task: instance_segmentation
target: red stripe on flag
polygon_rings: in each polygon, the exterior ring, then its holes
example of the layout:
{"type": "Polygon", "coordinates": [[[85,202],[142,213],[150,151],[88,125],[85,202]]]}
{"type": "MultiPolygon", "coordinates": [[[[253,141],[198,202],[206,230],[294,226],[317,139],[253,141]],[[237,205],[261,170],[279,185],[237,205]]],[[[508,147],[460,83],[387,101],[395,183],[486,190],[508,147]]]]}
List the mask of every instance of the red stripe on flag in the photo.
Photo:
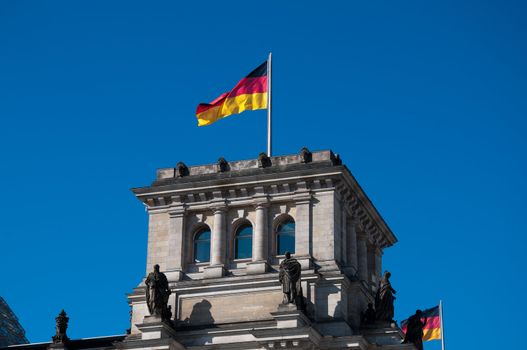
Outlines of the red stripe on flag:
{"type": "MultiPolygon", "coordinates": [[[[439,316],[434,316],[436,317],[431,317],[427,318],[427,321],[424,327],[423,326],[423,330],[440,328],[441,324],[439,316]]],[[[407,328],[407,324],[406,323],[401,325],[401,330],[404,332],[402,333],[406,333],[407,328]]],[[[425,318],[421,318],[421,321],[424,322],[425,318]]]]}
{"type": "Polygon", "coordinates": [[[243,78],[232,90],[229,94],[229,97],[232,97],[244,94],[262,93],[267,92],[267,79],[266,75],[261,77],[249,78],[243,78]]]}
{"type": "MultiPolygon", "coordinates": [[[[425,326],[424,325],[424,329],[433,328],[440,328],[440,318],[437,316],[433,317],[429,317],[425,326]]],[[[421,320],[424,321],[424,319],[421,320]]]]}

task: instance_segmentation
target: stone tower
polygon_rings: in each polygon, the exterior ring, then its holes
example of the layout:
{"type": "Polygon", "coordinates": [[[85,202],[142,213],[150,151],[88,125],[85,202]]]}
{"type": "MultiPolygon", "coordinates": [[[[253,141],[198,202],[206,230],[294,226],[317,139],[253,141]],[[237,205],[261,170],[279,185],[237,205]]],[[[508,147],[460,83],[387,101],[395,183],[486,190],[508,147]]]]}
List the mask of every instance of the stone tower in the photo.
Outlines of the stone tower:
{"type": "Polygon", "coordinates": [[[215,164],[188,167],[182,162],[175,167],[159,169],[155,180],[150,186],[133,189],[134,195],[147,206],[149,220],[147,258],[145,276],[158,264],[167,277],[171,291],[169,302],[173,314],[171,327],[148,324],[144,318],[149,315],[146,305],[144,280],[129,296],[132,313],[131,335],[119,346],[128,348],[247,349],[299,348],[304,349],[363,349],[376,348],[411,349],[410,345],[401,345],[401,332],[393,325],[361,326],[361,314],[373,300],[381,273],[383,251],[397,242],[396,238],[350,172],[337,155],[330,151],[311,152],[304,147],[299,154],[271,157],[261,154],[257,159],[229,162],[222,158],[215,164]],[[278,311],[283,295],[277,271],[286,249],[302,264],[301,284],[305,305],[304,310],[286,313],[278,311]]]}

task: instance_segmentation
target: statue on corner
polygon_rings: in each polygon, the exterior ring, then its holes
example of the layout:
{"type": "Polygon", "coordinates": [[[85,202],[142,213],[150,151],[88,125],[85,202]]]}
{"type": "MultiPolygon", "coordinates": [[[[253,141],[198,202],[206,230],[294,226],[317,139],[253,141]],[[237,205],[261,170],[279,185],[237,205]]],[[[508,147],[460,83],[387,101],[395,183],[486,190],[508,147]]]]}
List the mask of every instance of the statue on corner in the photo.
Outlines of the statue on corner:
{"type": "Polygon", "coordinates": [[[368,305],[367,309],[361,313],[361,325],[372,325],[375,323],[376,319],[376,312],[373,307],[373,303],[369,302],[368,305]]]}
{"type": "Polygon", "coordinates": [[[409,318],[407,324],[407,328],[405,336],[403,343],[413,343],[418,350],[423,350],[423,330],[426,325],[428,319],[424,316],[424,321],[422,321],[423,317],[423,313],[421,310],[417,310],[416,313],[409,318]]]}
{"type": "Polygon", "coordinates": [[[149,273],[145,281],[146,287],[146,300],[149,311],[152,316],[157,316],[165,321],[169,321],[171,317],[171,308],[168,307],[168,300],[171,293],[165,273],[160,272],[160,268],[157,263],[154,267],[154,272],[149,273]]]}
{"type": "Polygon", "coordinates": [[[375,300],[375,304],[376,316],[377,321],[385,322],[389,323],[393,322],[394,312],[394,300],[396,299],[394,295],[396,292],[392,287],[389,279],[391,276],[390,272],[386,271],[379,284],[375,300]]]}
{"type": "Polygon", "coordinates": [[[296,304],[298,309],[303,309],[303,298],[300,280],[301,272],[301,265],[296,259],[292,258],[290,252],[285,252],[285,259],[281,262],[279,270],[279,280],[282,285],[282,290],[284,294],[284,298],[282,304],[286,305],[289,304],[296,304]]]}

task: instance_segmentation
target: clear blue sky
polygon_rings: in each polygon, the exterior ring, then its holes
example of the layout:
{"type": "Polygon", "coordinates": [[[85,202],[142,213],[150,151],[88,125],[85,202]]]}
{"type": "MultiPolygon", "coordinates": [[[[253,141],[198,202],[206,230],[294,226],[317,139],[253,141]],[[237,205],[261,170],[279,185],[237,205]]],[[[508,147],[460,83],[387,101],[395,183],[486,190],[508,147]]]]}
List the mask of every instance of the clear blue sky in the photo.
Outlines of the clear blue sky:
{"type": "MultiPolygon", "coordinates": [[[[128,326],[128,308],[125,295],[137,285],[144,273],[147,232],[146,212],[128,189],[149,184],[154,179],[156,167],[171,167],[181,160],[190,165],[215,162],[220,155],[229,160],[253,158],[266,148],[266,111],[248,112],[199,129],[194,114],[197,103],[213,100],[273,53],[274,150],[277,155],[295,153],[304,145],[313,150],[331,149],[340,154],[400,240],[384,254],[384,267],[393,272],[393,285],[397,290],[396,319],[402,320],[419,308],[433,307],[441,297],[444,301],[448,349],[520,348],[526,308],[522,301],[527,287],[525,278],[527,145],[527,79],[526,3],[519,1],[425,1],[259,2],[1,1],[0,6],[0,176],[3,199],[0,203],[1,236],[0,293],[17,313],[31,341],[47,341],[54,332],[54,317],[64,307],[70,316],[70,337],[88,337],[123,333],[128,326]]],[[[438,342],[426,343],[426,349],[439,349],[438,342]]]]}

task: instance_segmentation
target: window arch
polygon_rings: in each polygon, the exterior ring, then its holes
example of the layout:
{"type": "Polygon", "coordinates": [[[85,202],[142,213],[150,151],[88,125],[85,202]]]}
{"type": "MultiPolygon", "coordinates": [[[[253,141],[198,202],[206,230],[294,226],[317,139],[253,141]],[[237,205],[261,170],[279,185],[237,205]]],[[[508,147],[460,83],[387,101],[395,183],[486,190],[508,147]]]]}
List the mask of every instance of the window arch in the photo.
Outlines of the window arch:
{"type": "Polygon", "coordinates": [[[294,254],[295,252],[295,221],[291,218],[287,218],[280,223],[277,227],[276,232],[276,255],[283,255],[287,252],[294,254]]]}
{"type": "Polygon", "coordinates": [[[210,244],[211,232],[209,228],[203,228],[195,234],[193,242],[193,252],[194,262],[200,263],[203,262],[210,262],[210,244]]]}
{"type": "Polygon", "coordinates": [[[253,229],[250,224],[242,224],[236,231],[234,243],[234,258],[239,259],[252,258],[252,243],[253,229]]]}

